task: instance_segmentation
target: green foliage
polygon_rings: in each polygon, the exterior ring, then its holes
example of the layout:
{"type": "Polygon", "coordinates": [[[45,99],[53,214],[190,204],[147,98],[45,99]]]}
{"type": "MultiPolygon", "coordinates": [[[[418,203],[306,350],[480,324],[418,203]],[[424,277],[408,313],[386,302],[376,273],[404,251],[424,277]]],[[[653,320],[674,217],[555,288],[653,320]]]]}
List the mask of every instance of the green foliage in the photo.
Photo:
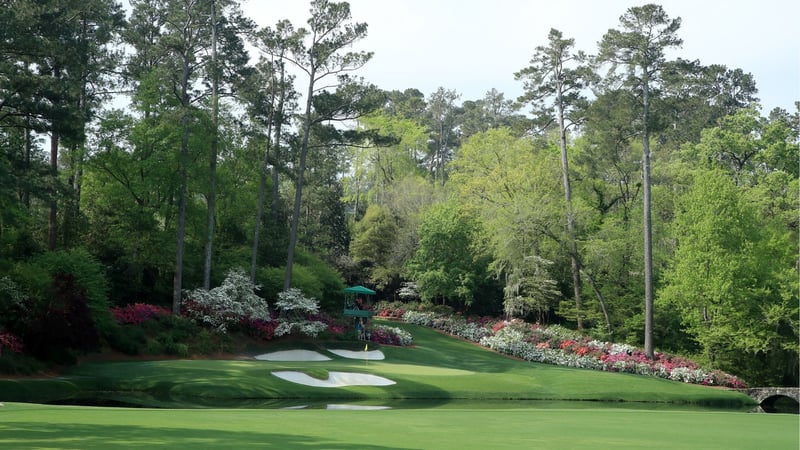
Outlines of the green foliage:
{"type": "Polygon", "coordinates": [[[563,257],[557,244],[562,240],[564,211],[559,174],[560,170],[556,152],[540,149],[531,139],[515,137],[508,129],[497,129],[473,135],[459,151],[453,165],[459,169],[452,176],[452,182],[463,202],[471,207],[484,230],[485,243],[477,240],[476,244],[484,245],[492,255],[491,268],[504,284],[506,304],[508,313],[523,314],[534,309],[541,317],[554,306],[553,302],[559,295],[554,281],[546,268],[550,255],[563,257]]]}
{"type": "Polygon", "coordinates": [[[344,179],[345,193],[344,199],[357,208],[356,216],[360,216],[370,204],[384,204],[387,191],[404,178],[419,173],[414,155],[423,152],[427,139],[425,128],[414,120],[389,114],[385,111],[371,114],[359,119],[360,125],[366,129],[376,129],[395,140],[388,145],[377,145],[373,147],[351,147],[351,163],[353,167],[353,174],[344,179]]]}
{"type": "Polygon", "coordinates": [[[454,202],[450,202],[432,206],[424,215],[419,231],[419,243],[416,253],[407,266],[409,277],[416,281],[421,298],[426,301],[461,302],[469,307],[475,300],[474,294],[488,278],[487,270],[487,261],[480,251],[479,243],[482,231],[480,225],[466,209],[454,202]]]}
{"type": "Polygon", "coordinates": [[[19,375],[23,376],[43,374],[47,371],[48,367],[41,361],[23,353],[5,352],[0,356],[0,374],[9,375],[19,375]]]}
{"type": "Polygon", "coordinates": [[[147,342],[147,337],[142,327],[138,326],[118,325],[107,338],[107,343],[111,349],[129,355],[140,355],[147,342]]]}
{"type": "Polygon", "coordinates": [[[363,218],[354,225],[354,237],[350,245],[350,255],[356,263],[365,267],[370,280],[373,284],[386,284],[387,278],[391,277],[391,269],[384,267],[392,262],[391,253],[398,237],[398,227],[388,208],[370,204],[363,218]]]}
{"type": "Polygon", "coordinates": [[[277,294],[282,291],[283,283],[283,278],[285,274],[285,268],[277,267],[259,267],[256,272],[256,283],[261,286],[261,292],[264,298],[271,300],[277,298],[277,294]]]}
{"type": "Polygon", "coordinates": [[[99,344],[98,339],[106,337],[113,332],[114,322],[110,313],[107,295],[108,288],[103,268],[89,253],[81,249],[64,251],[48,252],[16,266],[11,276],[26,297],[25,316],[13,329],[20,335],[35,339],[36,343],[31,342],[31,347],[44,351],[49,347],[53,348],[52,357],[62,358],[66,363],[71,359],[63,349],[74,349],[83,351],[94,348],[99,344]]]}
{"type": "Polygon", "coordinates": [[[293,269],[293,285],[311,297],[316,298],[321,298],[323,294],[323,289],[322,284],[316,276],[316,273],[310,268],[302,264],[297,263],[293,269]],[[296,275],[297,279],[294,278],[296,275]]]}
{"type": "Polygon", "coordinates": [[[686,331],[693,336],[702,347],[707,358],[724,369],[731,370],[741,361],[741,355],[788,351],[797,355],[798,328],[791,318],[797,315],[797,281],[790,282],[786,275],[792,272],[796,254],[786,240],[786,232],[776,234],[775,229],[762,219],[744,194],[744,188],[738,187],[730,177],[720,170],[700,171],[696,175],[693,186],[679,201],[680,208],[674,226],[680,237],[673,264],[665,273],[666,285],[659,295],[665,306],[674,308],[680,315],[686,331]]]}
{"type": "MultiPolygon", "coordinates": [[[[340,275],[334,268],[310,254],[299,251],[297,259],[298,263],[293,266],[292,285],[310,297],[320,299],[320,307],[325,311],[335,311],[341,308],[343,296],[344,283],[340,275]]],[[[262,267],[257,270],[256,279],[261,288],[262,295],[267,299],[276,299],[278,295],[283,289],[283,280],[285,273],[285,267],[262,267]]]]}
{"type": "Polygon", "coordinates": [[[330,312],[336,311],[341,307],[342,301],[342,292],[345,287],[341,274],[334,267],[318,258],[309,254],[307,259],[302,253],[298,257],[298,261],[309,269],[314,277],[320,285],[320,293],[318,297],[321,309],[330,312]]]}

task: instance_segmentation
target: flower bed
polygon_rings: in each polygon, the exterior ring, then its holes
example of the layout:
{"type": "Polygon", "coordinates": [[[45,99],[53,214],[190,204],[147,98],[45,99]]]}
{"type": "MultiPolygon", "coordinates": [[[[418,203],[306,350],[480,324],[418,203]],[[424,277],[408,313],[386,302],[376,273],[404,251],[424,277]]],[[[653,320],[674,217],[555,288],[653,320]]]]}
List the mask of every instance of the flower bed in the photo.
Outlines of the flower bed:
{"type": "Polygon", "coordinates": [[[736,377],[718,370],[708,370],[685,358],[660,352],[656,353],[654,359],[649,359],[641,349],[625,344],[609,343],[591,339],[575,331],[556,325],[547,327],[529,324],[521,320],[505,321],[487,318],[466,319],[460,316],[444,315],[431,312],[405,311],[402,319],[408,323],[431,327],[474,342],[496,351],[529,361],[579,368],[653,376],[687,383],[738,388],[745,388],[745,383],[736,377]]]}
{"type": "Polygon", "coordinates": [[[139,325],[147,321],[155,319],[158,315],[171,315],[170,311],[162,307],[149,304],[138,303],[130,304],[123,307],[112,307],[111,312],[116,321],[121,324],[128,324],[139,325]]]}
{"type": "Polygon", "coordinates": [[[409,346],[413,344],[413,338],[411,334],[406,331],[396,327],[391,327],[383,325],[375,325],[370,332],[369,340],[374,343],[402,346],[409,346]]]}

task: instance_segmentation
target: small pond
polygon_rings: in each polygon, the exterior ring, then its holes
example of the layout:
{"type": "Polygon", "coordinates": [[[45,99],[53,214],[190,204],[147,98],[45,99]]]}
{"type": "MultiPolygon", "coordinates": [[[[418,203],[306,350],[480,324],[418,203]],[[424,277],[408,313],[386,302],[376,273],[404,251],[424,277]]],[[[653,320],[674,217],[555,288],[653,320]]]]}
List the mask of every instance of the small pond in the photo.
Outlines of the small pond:
{"type": "MultiPolygon", "coordinates": [[[[305,401],[301,399],[227,399],[189,398],[158,398],[145,394],[137,395],[129,393],[122,395],[115,395],[106,393],[89,398],[74,398],[50,402],[47,404],[137,408],[165,408],[188,409],[216,408],[247,409],[352,409],[373,410],[396,409],[428,409],[432,408],[449,409],[594,409],[601,408],[652,411],[700,411],[759,412],[750,407],[729,407],[688,404],[630,402],[570,401],[534,400],[464,400],[442,399],[385,400],[355,401],[344,399],[331,399],[324,401],[305,401]]],[[[798,413],[797,403],[786,405],[777,405],[782,409],[762,412],[798,413]]]]}

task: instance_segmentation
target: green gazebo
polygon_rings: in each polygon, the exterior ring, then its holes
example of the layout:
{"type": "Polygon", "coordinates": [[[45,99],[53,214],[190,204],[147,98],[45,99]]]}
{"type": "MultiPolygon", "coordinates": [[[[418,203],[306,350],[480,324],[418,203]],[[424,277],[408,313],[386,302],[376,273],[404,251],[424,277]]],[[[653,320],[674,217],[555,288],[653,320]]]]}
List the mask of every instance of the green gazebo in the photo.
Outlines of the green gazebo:
{"type": "Polygon", "coordinates": [[[375,296],[376,292],[363,286],[356,286],[348,287],[344,289],[345,302],[344,305],[344,315],[356,318],[368,318],[374,315],[373,311],[365,309],[371,296],[375,296]]]}

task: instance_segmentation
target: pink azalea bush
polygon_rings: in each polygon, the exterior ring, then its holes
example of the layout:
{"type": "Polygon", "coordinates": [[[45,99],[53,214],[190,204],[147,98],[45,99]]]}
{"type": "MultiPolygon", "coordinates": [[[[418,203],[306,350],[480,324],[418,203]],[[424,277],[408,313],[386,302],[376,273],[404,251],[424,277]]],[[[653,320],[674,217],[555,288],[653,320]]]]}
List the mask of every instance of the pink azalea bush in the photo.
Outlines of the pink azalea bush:
{"type": "Polygon", "coordinates": [[[0,355],[2,355],[3,349],[6,348],[10,349],[13,353],[21,353],[23,348],[21,340],[14,335],[8,332],[0,331],[0,355]]]}
{"type": "Polygon", "coordinates": [[[112,307],[111,312],[116,321],[121,324],[128,324],[139,325],[143,323],[154,319],[162,315],[170,315],[170,311],[163,307],[141,303],[135,303],[120,307],[112,307]]]}
{"type": "Polygon", "coordinates": [[[687,383],[736,388],[746,388],[745,383],[736,377],[718,370],[706,370],[691,360],[678,356],[659,352],[650,360],[641,349],[625,344],[603,342],[586,337],[575,331],[556,325],[546,327],[527,323],[518,319],[507,321],[486,318],[468,319],[458,316],[440,315],[430,312],[407,311],[402,318],[408,323],[432,327],[480,344],[485,347],[529,361],[571,367],[654,376],[687,383]]]}

